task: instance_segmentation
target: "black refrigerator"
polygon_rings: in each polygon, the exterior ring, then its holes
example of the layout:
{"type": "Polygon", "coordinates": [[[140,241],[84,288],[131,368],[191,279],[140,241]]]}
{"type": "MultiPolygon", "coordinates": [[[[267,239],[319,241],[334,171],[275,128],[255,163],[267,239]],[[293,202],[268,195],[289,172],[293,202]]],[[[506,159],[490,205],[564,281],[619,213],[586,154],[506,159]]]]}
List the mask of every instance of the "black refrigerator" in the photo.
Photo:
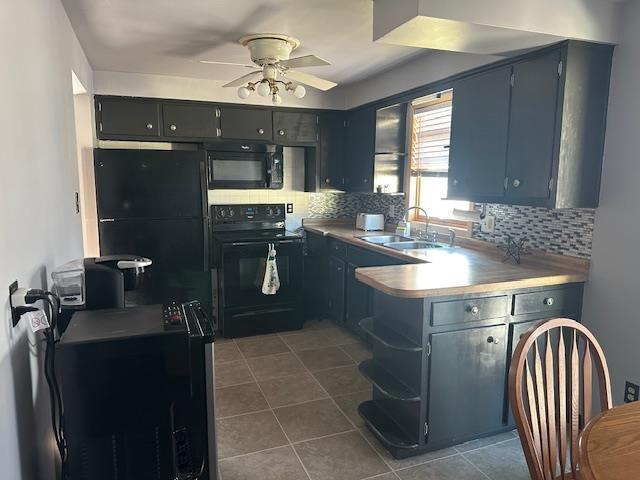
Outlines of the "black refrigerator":
{"type": "Polygon", "coordinates": [[[138,304],[199,300],[209,314],[211,310],[211,277],[209,261],[209,227],[206,173],[206,151],[189,151],[95,149],[94,155],[100,255],[121,254],[134,254],[152,258],[153,264],[146,270],[138,304]]]}

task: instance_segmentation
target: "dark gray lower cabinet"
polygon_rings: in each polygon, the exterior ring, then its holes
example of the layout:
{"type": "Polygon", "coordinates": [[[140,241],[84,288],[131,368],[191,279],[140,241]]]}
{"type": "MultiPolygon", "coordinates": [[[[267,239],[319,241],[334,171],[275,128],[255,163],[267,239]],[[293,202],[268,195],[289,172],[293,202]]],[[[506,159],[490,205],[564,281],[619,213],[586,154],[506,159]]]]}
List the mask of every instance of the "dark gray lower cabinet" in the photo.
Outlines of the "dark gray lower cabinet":
{"type": "Polygon", "coordinates": [[[507,325],[503,324],[458,331],[431,334],[431,352],[430,361],[433,366],[428,385],[428,409],[429,441],[437,444],[454,443],[465,440],[472,436],[477,436],[494,432],[502,427],[503,416],[504,384],[507,366],[507,325]]]}
{"type": "Polygon", "coordinates": [[[476,294],[418,299],[407,299],[390,296],[374,289],[372,315],[361,322],[373,345],[373,358],[360,364],[360,370],[373,384],[373,399],[360,405],[359,411],[369,429],[397,459],[444,448],[474,439],[514,429],[507,397],[508,371],[512,353],[522,334],[541,321],[556,317],[580,319],[583,284],[572,284],[476,294]],[[515,306],[520,303],[525,313],[515,314],[515,306]]]}
{"type": "Polygon", "coordinates": [[[331,317],[337,324],[344,324],[345,306],[345,273],[346,265],[343,260],[335,256],[330,256],[329,261],[328,288],[328,310],[331,317]]]}
{"type": "Polygon", "coordinates": [[[362,336],[365,336],[359,324],[361,320],[370,315],[372,304],[372,289],[355,278],[355,271],[358,266],[352,263],[347,263],[346,286],[345,319],[345,324],[349,329],[362,336]]]}

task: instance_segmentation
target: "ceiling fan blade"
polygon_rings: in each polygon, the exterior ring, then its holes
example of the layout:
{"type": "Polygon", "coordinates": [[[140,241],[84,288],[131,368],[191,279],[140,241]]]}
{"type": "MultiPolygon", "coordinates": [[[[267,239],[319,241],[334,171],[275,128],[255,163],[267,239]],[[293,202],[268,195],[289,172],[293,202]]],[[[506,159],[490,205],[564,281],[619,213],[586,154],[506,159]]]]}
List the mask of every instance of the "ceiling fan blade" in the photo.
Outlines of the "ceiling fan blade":
{"type": "Polygon", "coordinates": [[[308,85],[317,89],[325,91],[337,86],[337,83],[327,80],[321,78],[314,75],[309,74],[295,70],[286,70],[282,73],[287,77],[298,82],[308,85]]]}
{"type": "Polygon", "coordinates": [[[231,66],[238,66],[257,69],[261,67],[254,64],[245,64],[230,62],[209,61],[207,60],[200,60],[197,62],[204,64],[226,65],[231,66]]]}
{"type": "Polygon", "coordinates": [[[296,68],[307,67],[322,66],[331,65],[328,61],[314,55],[307,55],[305,56],[297,57],[286,60],[280,61],[278,65],[288,68],[296,68]]]}
{"type": "Polygon", "coordinates": [[[235,87],[240,86],[246,83],[257,75],[261,74],[263,72],[259,71],[253,71],[234,80],[222,86],[225,87],[235,87]]]}

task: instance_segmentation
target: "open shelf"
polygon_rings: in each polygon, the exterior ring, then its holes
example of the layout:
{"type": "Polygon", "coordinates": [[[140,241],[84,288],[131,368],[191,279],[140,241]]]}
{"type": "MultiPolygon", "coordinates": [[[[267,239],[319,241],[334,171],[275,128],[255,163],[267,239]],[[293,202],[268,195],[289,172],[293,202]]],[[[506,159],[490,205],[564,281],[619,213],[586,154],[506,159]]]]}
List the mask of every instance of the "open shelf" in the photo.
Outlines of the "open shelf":
{"type": "Polygon", "coordinates": [[[363,319],[359,322],[359,326],[376,341],[387,347],[398,350],[414,352],[420,352],[423,347],[404,336],[388,328],[381,327],[380,325],[374,325],[374,321],[373,317],[368,317],[363,319]]]}
{"type": "Polygon", "coordinates": [[[359,370],[379,391],[388,397],[393,399],[405,401],[420,401],[421,397],[398,380],[382,367],[373,359],[363,361],[359,365],[359,370]]]}
{"type": "Polygon", "coordinates": [[[377,406],[374,400],[370,400],[362,403],[358,406],[358,410],[366,425],[384,446],[397,458],[403,458],[411,454],[412,451],[418,449],[419,444],[411,440],[407,434],[381,409],[377,406]]]}

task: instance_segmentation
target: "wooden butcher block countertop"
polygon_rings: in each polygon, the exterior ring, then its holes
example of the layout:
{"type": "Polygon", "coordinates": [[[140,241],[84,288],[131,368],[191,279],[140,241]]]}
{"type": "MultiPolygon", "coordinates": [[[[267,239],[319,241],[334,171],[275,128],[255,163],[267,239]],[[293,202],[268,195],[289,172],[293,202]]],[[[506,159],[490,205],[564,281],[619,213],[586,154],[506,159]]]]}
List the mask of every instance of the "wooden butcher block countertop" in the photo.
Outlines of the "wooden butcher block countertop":
{"type": "Polygon", "coordinates": [[[455,248],[436,248],[420,250],[400,251],[363,241],[361,237],[369,235],[379,235],[383,232],[365,232],[354,229],[354,222],[336,221],[305,220],[304,225],[305,230],[407,261],[407,265],[356,268],[356,279],[389,295],[406,298],[421,298],[433,296],[459,295],[473,293],[486,293],[494,291],[586,282],[588,276],[589,260],[555,254],[535,253],[523,256],[520,266],[511,260],[503,263],[503,253],[495,245],[481,241],[458,237],[455,248]]]}

